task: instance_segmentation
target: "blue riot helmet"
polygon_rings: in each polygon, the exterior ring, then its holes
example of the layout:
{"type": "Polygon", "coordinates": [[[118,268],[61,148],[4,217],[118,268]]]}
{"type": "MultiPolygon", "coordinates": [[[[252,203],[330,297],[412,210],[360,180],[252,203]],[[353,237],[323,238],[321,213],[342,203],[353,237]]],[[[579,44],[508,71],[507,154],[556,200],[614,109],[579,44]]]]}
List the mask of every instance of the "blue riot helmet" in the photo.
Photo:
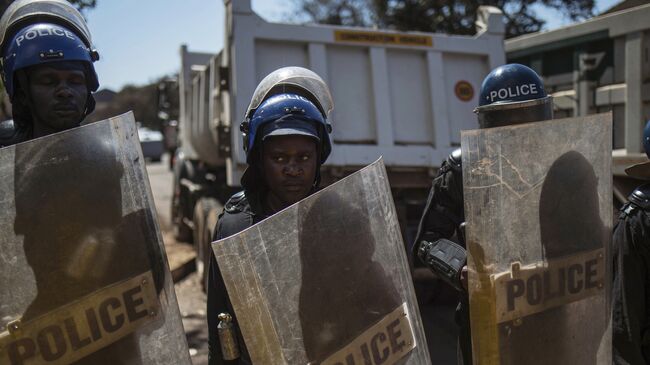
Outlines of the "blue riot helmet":
{"type": "Polygon", "coordinates": [[[97,76],[93,66],[94,59],[91,51],[80,37],[70,30],[62,26],[49,23],[37,23],[23,28],[16,32],[5,47],[2,60],[3,70],[3,79],[8,95],[13,98],[15,90],[15,75],[17,71],[33,66],[62,61],[81,61],[85,66],[89,92],[96,91],[99,85],[97,76]]]}
{"type": "Polygon", "coordinates": [[[333,108],[333,101],[327,85],[322,78],[312,71],[301,67],[284,67],[272,72],[264,78],[256,88],[243,121],[240,126],[243,140],[243,147],[247,155],[247,163],[251,163],[256,144],[265,137],[269,135],[286,134],[295,134],[312,135],[319,140],[321,163],[325,162],[331,151],[331,143],[329,135],[332,129],[327,117],[333,108]]]}
{"type": "MultiPolygon", "coordinates": [[[[328,119],[329,114],[333,107],[333,101],[327,85],[322,78],[312,71],[301,67],[285,67],[274,71],[265,77],[258,85],[254,92],[240,127],[242,134],[242,140],[248,166],[241,179],[241,183],[244,188],[251,190],[258,189],[263,182],[260,173],[260,165],[256,165],[256,161],[259,155],[259,145],[268,137],[280,135],[302,135],[313,138],[317,143],[320,155],[319,164],[325,163],[331,151],[331,143],[329,135],[332,129],[328,119]]],[[[314,187],[320,182],[320,173],[317,171],[314,187]]]]}
{"type": "Polygon", "coordinates": [[[479,127],[486,128],[553,119],[553,105],[552,96],[547,95],[542,81],[535,71],[523,65],[517,64],[507,64],[496,68],[490,72],[481,85],[479,105],[474,111],[478,115],[479,127]]]}
{"type": "Polygon", "coordinates": [[[331,146],[327,128],[327,123],[324,116],[314,103],[301,95],[290,93],[280,93],[272,96],[265,100],[255,111],[250,120],[244,143],[244,148],[247,153],[247,162],[251,164],[256,144],[268,137],[282,135],[304,135],[315,139],[320,148],[319,154],[321,163],[325,162],[331,151],[331,146]]]}
{"type": "Polygon", "coordinates": [[[0,19],[0,65],[2,69],[2,78],[9,96],[13,100],[18,85],[26,81],[26,77],[23,71],[30,67],[53,62],[78,62],[82,65],[85,72],[89,94],[86,105],[86,115],[90,113],[94,108],[95,103],[91,93],[97,90],[99,85],[93,62],[99,60],[99,55],[93,47],[90,33],[83,17],[70,3],[64,0],[17,0],[10,5],[0,19]]]}

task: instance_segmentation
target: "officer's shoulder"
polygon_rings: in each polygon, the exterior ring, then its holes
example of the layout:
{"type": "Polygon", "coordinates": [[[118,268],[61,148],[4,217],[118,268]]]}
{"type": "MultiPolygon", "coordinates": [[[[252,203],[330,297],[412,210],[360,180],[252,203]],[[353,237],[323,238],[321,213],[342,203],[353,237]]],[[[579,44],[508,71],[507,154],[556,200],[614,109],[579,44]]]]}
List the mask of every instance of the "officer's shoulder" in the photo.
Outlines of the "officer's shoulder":
{"type": "Polygon", "coordinates": [[[248,227],[252,224],[250,204],[249,204],[245,193],[243,191],[233,195],[226,203],[223,210],[218,219],[217,231],[214,239],[224,238],[240,232],[248,227]]]}
{"type": "Polygon", "coordinates": [[[442,165],[440,169],[439,175],[444,175],[448,173],[460,173],[462,170],[462,162],[461,147],[451,152],[442,165]]]}
{"type": "Polygon", "coordinates": [[[628,198],[631,205],[635,205],[644,210],[650,211],[650,183],[647,183],[638,187],[632,192],[628,198]]]}
{"type": "Polygon", "coordinates": [[[447,159],[448,163],[452,164],[455,167],[462,168],[462,152],[461,148],[458,148],[453,151],[450,154],[447,159]]]}
{"type": "Polygon", "coordinates": [[[224,207],[224,212],[230,214],[235,214],[245,212],[250,210],[250,205],[247,198],[245,191],[241,191],[236,193],[229,198],[224,207]]]}

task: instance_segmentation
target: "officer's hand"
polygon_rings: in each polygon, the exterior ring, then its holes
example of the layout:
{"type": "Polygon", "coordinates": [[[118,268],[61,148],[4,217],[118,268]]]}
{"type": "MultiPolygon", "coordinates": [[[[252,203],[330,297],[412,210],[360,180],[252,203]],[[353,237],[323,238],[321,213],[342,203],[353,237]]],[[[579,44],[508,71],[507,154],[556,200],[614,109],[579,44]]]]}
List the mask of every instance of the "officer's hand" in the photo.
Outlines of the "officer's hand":
{"type": "Polygon", "coordinates": [[[464,265],[461,270],[460,275],[460,280],[463,287],[465,291],[468,291],[468,272],[467,265],[464,265]]]}

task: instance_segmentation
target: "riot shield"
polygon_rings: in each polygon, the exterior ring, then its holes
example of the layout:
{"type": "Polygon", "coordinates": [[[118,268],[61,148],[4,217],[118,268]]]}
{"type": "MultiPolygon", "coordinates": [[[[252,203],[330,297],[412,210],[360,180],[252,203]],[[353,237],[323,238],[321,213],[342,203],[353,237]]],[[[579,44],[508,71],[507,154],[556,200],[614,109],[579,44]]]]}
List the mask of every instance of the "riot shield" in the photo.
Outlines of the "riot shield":
{"type": "Polygon", "coordinates": [[[401,235],[383,162],[379,161],[295,204],[238,234],[212,244],[213,249],[253,364],[319,364],[323,365],[400,364],[420,365],[431,364],[401,235]]]}
{"type": "Polygon", "coordinates": [[[155,211],[133,116],[130,112],[125,115],[0,149],[0,278],[0,363],[12,365],[59,364],[190,364],[189,354],[155,211]]]}
{"type": "Polygon", "coordinates": [[[610,262],[609,250],[612,226],[611,113],[590,116],[462,132],[463,179],[468,255],[470,311],[474,364],[611,364],[610,279],[610,262]]]}

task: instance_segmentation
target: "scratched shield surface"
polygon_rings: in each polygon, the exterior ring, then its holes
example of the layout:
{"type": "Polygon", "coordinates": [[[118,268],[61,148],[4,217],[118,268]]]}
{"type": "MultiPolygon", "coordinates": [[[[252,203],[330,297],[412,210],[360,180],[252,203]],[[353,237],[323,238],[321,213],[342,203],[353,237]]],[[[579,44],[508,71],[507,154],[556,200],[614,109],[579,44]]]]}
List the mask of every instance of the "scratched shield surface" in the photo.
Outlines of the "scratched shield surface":
{"type": "Polygon", "coordinates": [[[238,234],[214,243],[213,248],[248,350],[255,364],[320,364],[324,365],[347,364],[431,364],[415,296],[404,246],[383,162],[379,160],[365,168],[293,205],[238,234]]]}
{"type": "Polygon", "coordinates": [[[190,364],[189,354],[152,198],[133,115],[128,114],[0,149],[0,325],[0,364],[21,364],[190,364]]]}
{"type": "Polygon", "coordinates": [[[470,306],[474,364],[611,364],[611,348],[609,248],[612,228],[611,113],[573,118],[462,132],[463,181],[467,230],[470,306]]]}

